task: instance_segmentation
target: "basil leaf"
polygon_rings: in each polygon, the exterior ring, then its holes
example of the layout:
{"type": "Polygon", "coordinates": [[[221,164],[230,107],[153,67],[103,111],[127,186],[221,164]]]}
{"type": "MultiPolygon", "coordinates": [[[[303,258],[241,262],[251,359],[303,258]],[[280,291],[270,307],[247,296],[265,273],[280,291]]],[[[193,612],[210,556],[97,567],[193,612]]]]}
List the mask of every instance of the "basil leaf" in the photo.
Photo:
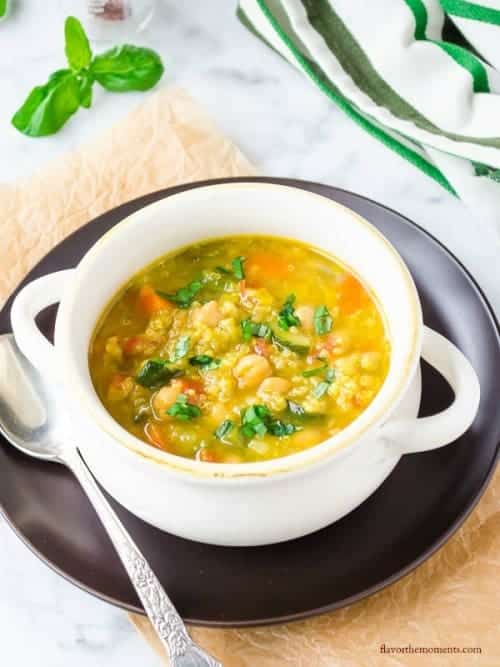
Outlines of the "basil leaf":
{"type": "Polygon", "coordinates": [[[80,90],[80,105],[85,108],[90,108],[92,103],[92,93],[93,79],[88,71],[83,71],[78,75],[80,90]]]}
{"type": "Polygon", "coordinates": [[[238,280],[242,280],[245,278],[245,274],[243,266],[244,257],[241,256],[233,259],[231,263],[234,275],[238,280]]]}
{"type": "Polygon", "coordinates": [[[219,426],[214,433],[217,438],[221,440],[232,430],[234,426],[234,422],[231,420],[224,420],[219,426]]]}
{"type": "Polygon", "coordinates": [[[314,318],[313,318],[315,330],[317,334],[322,335],[327,333],[332,329],[333,320],[329,312],[327,307],[323,305],[316,308],[314,314],[314,318]]]}
{"type": "Polygon", "coordinates": [[[199,407],[193,404],[188,402],[188,397],[184,394],[180,394],[177,398],[176,402],[169,408],[167,409],[166,414],[175,417],[180,420],[187,421],[200,416],[201,415],[201,411],[199,407]]]}
{"type": "Polygon", "coordinates": [[[50,135],[56,133],[79,108],[81,98],[79,81],[76,75],[68,69],[57,71],[50,76],[46,84],[34,88],[18,111],[13,116],[11,122],[18,130],[28,136],[35,137],[50,135]]]}
{"type": "Polygon", "coordinates": [[[220,365],[221,361],[212,357],[208,355],[195,355],[189,359],[189,363],[193,366],[197,366],[203,368],[207,370],[211,369],[216,368],[220,365]]]}
{"type": "Polygon", "coordinates": [[[196,279],[188,284],[188,285],[177,290],[175,293],[171,294],[166,293],[159,290],[156,290],[158,294],[162,297],[175,303],[181,308],[188,308],[198,293],[203,287],[203,281],[200,279],[196,279]]]}
{"type": "Polygon", "coordinates": [[[146,361],[138,373],[135,378],[136,382],[142,386],[148,388],[155,388],[166,384],[172,379],[181,374],[181,370],[169,368],[167,361],[159,359],[151,359],[146,361]]]}
{"type": "Polygon", "coordinates": [[[246,319],[239,322],[242,330],[243,339],[246,343],[253,337],[251,336],[268,339],[272,336],[272,331],[269,325],[262,323],[257,323],[253,322],[249,319],[246,319]]]}
{"type": "Polygon", "coordinates": [[[78,71],[89,66],[92,58],[92,55],[88,39],[82,26],[79,20],[73,16],[69,16],[66,20],[64,29],[65,35],[65,51],[68,62],[71,68],[78,71]]]}
{"type": "Polygon", "coordinates": [[[304,377],[311,377],[320,374],[328,367],[326,363],[323,365],[315,368],[307,369],[300,374],[304,377]]]}
{"type": "Polygon", "coordinates": [[[278,314],[278,325],[281,329],[288,330],[292,326],[300,326],[300,320],[296,314],[294,309],[295,295],[291,293],[286,299],[282,308],[278,314]]]}
{"type": "Polygon", "coordinates": [[[90,69],[95,79],[106,89],[113,92],[144,91],[153,87],[163,75],[164,69],[160,56],[151,49],[129,45],[123,45],[111,49],[94,57],[90,69]]]}
{"type": "Polygon", "coordinates": [[[4,18],[6,16],[8,7],[8,0],[0,0],[0,19],[4,18]]]}
{"type": "Polygon", "coordinates": [[[190,343],[190,336],[181,336],[176,343],[171,361],[175,363],[187,355],[189,349],[190,343]]]}

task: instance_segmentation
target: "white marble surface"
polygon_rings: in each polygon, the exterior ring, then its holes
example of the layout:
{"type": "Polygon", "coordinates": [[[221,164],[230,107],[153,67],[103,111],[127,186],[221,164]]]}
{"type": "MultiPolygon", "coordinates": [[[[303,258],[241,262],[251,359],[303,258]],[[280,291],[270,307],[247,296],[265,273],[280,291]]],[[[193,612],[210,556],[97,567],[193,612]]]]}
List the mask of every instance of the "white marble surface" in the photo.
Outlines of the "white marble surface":
{"type": "MultiPolygon", "coordinates": [[[[150,45],[161,53],[167,66],[165,83],[175,82],[186,87],[265,174],[296,177],[321,181],[359,192],[402,212],[435,234],[468,266],[499,311],[500,307],[500,283],[498,279],[499,240],[494,230],[486,229],[460,203],[355,126],[295,72],[241,28],[234,15],[235,0],[191,0],[184,2],[161,0],[155,22],[148,34],[130,41],[150,45]]],[[[0,520],[0,628],[2,664],[43,667],[128,667],[158,665],[158,660],[134,633],[123,612],[94,599],[67,583],[37,561],[0,520]]],[[[48,161],[88,140],[96,131],[109,126],[142,99],[142,95],[113,95],[98,91],[91,111],[82,110],[57,137],[33,140],[18,134],[8,123],[11,116],[31,87],[45,80],[48,73],[64,64],[62,26],[64,17],[83,4],[83,0],[18,0],[18,10],[0,26],[0,182],[13,182],[43,168],[48,161]]]]}

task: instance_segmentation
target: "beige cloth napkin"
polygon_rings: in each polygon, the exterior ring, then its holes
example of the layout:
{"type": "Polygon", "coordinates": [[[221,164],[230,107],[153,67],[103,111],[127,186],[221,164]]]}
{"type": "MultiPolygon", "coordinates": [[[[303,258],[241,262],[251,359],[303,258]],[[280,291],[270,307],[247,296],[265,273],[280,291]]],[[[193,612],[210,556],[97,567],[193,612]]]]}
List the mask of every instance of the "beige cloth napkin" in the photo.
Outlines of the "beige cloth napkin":
{"type": "MultiPolygon", "coordinates": [[[[415,572],[394,585],[364,601],[339,611],[298,623],[251,629],[217,629],[191,628],[192,636],[229,667],[368,667],[383,666],[456,667],[474,665],[493,667],[500,665],[499,629],[500,621],[500,474],[497,474],[480,503],[466,523],[444,547],[415,572]],[[482,654],[380,653],[380,644],[390,647],[433,647],[444,650],[466,647],[480,647],[482,654]]],[[[80,226],[108,209],[140,195],[171,185],[213,177],[251,175],[255,170],[238,150],[220,133],[186,94],[179,89],[166,89],[148,98],[146,102],[114,128],[91,144],[57,162],[26,182],[13,186],[0,186],[0,199],[2,243],[0,247],[0,299],[4,300],[29,269],[59,241],[80,226]]],[[[169,664],[147,620],[140,616],[131,616],[131,620],[144,637],[169,664]]],[[[291,586],[300,586],[302,582],[291,582],[291,586]]],[[[312,568],[315,554],[310,553],[312,568]]]]}

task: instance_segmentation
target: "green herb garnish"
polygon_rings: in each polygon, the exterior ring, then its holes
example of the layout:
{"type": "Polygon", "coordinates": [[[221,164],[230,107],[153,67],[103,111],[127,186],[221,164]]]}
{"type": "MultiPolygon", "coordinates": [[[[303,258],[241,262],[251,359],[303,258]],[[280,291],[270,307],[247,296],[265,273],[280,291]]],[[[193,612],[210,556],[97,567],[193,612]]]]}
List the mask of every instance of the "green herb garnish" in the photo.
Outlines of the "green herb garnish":
{"type": "Polygon", "coordinates": [[[316,308],[314,312],[314,316],[313,321],[315,330],[318,335],[322,335],[328,333],[332,329],[333,320],[329,312],[327,307],[323,305],[316,308]]]}
{"type": "Polygon", "coordinates": [[[284,330],[288,330],[292,326],[300,326],[300,321],[299,317],[295,313],[294,306],[295,298],[295,294],[290,294],[286,299],[282,308],[279,312],[278,317],[278,326],[284,330]]]}
{"type": "Polygon", "coordinates": [[[220,366],[221,361],[220,359],[216,359],[208,355],[196,355],[189,358],[189,362],[192,366],[196,366],[208,370],[216,368],[220,366]]]}
{"type": "Polygon", "coordinates": [[[324,365],[317,367],[305,370],[300,374],[304,377],[310,377],[315,376],[320,374],[328,367],[326,363],[324,365]]]}
{"type": "Polygon", "coordinates": [[[161,386],[168,383],[172,379],[182,374],[178,369],[173,369],[169,367],[169,362],[161,359],[151,359],[146,361],[138,373],[135,378],[136,382],[142,386],[148,388],[153,388],[161,386]]]}
{"type": "Polygon", "coordinates": [[[174,363],[178,361],[187,355],[189,349],[190,343],[190,336],[181,336],[176,343],[171,361],[174,363]]]}
{"type": "Polygon", "coordinates": [[[234,426],[234,421],[227,419],[222,422],[213,434],[220,440],[221,440],[232,430],[234,426]]]}
{"type": "Polygon", "coordinates": [[[179,394],[175,403],[171,407],[167,409],[166,414],[174,417],[180,420],[187,421],[200,416],[202,412],[198,406],[188,402],[188,397],[184,394],[179,394]]]}
{"type": "Polygon", "coordinates": [[[315,398],[321,398],[328,390],[331,385],[335,379],[335,368],[329,368],[325,375],[325,379],[321,382],[313,389],[312,393],[315,398]]]}
{"type": "Polygon", "coordinates": [[[245,409],[241,415],[241,423],[240,432],[247,438],[251,438],[255,436],[262,436],[268,433],[277,437],[282,437],[290,435],[301,428],[291,423],[286,423],[278,419],[274,419],[266,406],[262,405],[254,405],[245,409]]]}
{"type": "Polygon", "coordinates": [[[232,260],[231,264],[234,276],[239,280],[243,280],[245,278],[244,267],[243,268],[244,257],[240,256],[232,260]]]}
{"type": "Polygon", "coordinates": [[[249,319],[245,319],[240,322],[240,325],[242,330],[243,340],[246,342],[250,341],[252,337],[256,337],[268,339],[272,336],[272,331],[269,325],[262,323],[257,323],[253,322],[249,319]]]}
{"type": "MultiPolygon", "coordinates": [[[[13,116],[11,122],[20,132],[32,137],[47,136],[57,132],[80,107],[90,108],[92,101],[92,87],[95,80],[108,91],[121,92],[134,90],[139,91],[148,90],[156,84],[162,76],[164,69],[160,56],[150,49],[128,45],[116,47],[92,58],[89,42],[81,23],[75,17],[69,16],[65,23],[65,51],[69,68],[58,70],[49,76],[47,83],[33,88],[23,104],[13,116]]],[[[5,0],[1,4],[5,7],[5,0]]]]}
{"type": "Polygon", "coordinates": [[[171,294],[166,293],[159,290],[156,290],[160,296],[175,303],[180,308],[185,309],[189,307],[198,293],[203,287],[203,281],[200,279],[195,279],[187,285],[177,290],[175,293],[171,294]]]}

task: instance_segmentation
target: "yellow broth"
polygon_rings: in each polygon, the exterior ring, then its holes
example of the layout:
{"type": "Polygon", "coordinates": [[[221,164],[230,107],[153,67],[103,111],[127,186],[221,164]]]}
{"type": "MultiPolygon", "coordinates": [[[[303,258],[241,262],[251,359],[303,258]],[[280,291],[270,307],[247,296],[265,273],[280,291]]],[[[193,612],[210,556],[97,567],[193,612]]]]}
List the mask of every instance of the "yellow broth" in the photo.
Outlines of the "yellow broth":
{"type": "Polygon", "coordinates": [[[127,431],[152,445],[176,455],[211,462],[254,462],[286,456],[316,445],[350,424],[373,400],[387,375],[391,351],[381,315],[371,295],[355,276],[330,257],[309,246],[295,241],[261,236],[224,238],[198,244],[159,259],[134,276],[114,299],[98,323],[89,351],[89,368],[95,388],[106,409],[127,431]]]}

